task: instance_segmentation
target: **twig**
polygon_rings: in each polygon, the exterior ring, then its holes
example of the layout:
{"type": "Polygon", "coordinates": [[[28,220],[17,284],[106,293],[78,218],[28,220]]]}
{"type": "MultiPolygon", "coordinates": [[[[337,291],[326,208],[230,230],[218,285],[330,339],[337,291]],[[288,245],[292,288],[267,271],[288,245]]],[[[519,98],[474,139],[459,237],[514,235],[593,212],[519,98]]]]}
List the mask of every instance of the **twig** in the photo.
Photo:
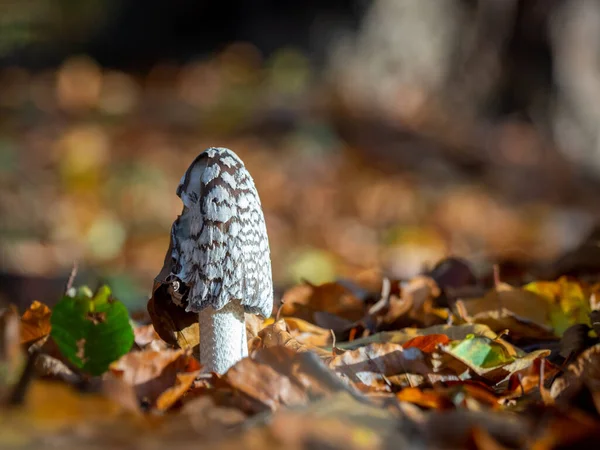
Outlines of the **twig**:
{"type": "Polygon", "coordinates": [[[65,295],[67,294],[69,290],[73,287],[73,284],[78,272],[78,265],[77,261],[74,261],[73,264],[71,271],[64,290],[65,295]]]}
{"type": "Polygon", "coordinates": [[[277,310],[276,316],[275,320],[278,321],[280,320],[280,316],[285,302],[284,302],[283,298],[280,302],[280,304],[277,310]]]}
{"type": "Polygon", "coordinates": [[[332,337],[332,356],[336,356],[335,352],[336,344],[336,337],[334,332],[333,329],[330,329],[330,333],[332,337]]]}

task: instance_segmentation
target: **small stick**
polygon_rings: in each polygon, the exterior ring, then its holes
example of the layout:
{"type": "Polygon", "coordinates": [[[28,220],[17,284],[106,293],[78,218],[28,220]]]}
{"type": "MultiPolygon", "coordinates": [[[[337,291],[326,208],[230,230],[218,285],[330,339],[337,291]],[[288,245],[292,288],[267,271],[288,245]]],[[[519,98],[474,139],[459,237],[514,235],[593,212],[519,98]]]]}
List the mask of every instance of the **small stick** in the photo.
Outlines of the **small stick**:
{"type": "Polygon", "coordinates": [[[334,332],[333,329],[330,329],[330,333],[332,337],[332,356],[336,356],[335,350],[336,346],[336,337],[334,332]]]}
{"type": "Polygon", "coordinates": [[[493,267],[493,277],[494,281],[495,289],[499,289],[498,288],[501,282],[500,277],[500,269],[498,264],[494,264],[493,267]]]}
{"type": "Polygon", "coordinates": [[[73,287],[73,284],[78,272],[78,265],[77,261],[74,261],[73,264],[69,277],[65,286],[64,291],[65,295],[67,294],[69,290],[73,287]]]}
{"type": "Polygon", "coordinates": [[[284,300],[282,299],[276,313],[275,321],[279,321],[283,306],[284,306],[284,300]]]}

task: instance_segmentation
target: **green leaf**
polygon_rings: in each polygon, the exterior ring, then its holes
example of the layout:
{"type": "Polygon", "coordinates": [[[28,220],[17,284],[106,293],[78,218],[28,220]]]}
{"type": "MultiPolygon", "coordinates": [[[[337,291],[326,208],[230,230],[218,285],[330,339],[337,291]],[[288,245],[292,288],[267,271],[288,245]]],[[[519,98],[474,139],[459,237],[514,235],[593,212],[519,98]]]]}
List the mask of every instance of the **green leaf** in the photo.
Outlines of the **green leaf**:
{"type": "Polygon", "coordinates": [[[453,343],[449,346],[447,352],[468,365],[468,366],[486,369],[492,368],[513,362],[515,359],[502,345],[486,337],[470,335],[465,339],[459,342],[453,343]]]}
{"type": "Polygon", "coordinates": [[[109,364],[116,360],[129,351],[134,341],[134,335],[126,307],[120,302],[111,297],[111,289],[107,286],[102,286],[95,295],[86,287],[80,288],[70,296],[64,296],[58,304],[54,307],[51,319],[52,330],[51,335],[62,353],[71,363],[83,371],[92,375],[100,375],[108,369],[109,364]]]}

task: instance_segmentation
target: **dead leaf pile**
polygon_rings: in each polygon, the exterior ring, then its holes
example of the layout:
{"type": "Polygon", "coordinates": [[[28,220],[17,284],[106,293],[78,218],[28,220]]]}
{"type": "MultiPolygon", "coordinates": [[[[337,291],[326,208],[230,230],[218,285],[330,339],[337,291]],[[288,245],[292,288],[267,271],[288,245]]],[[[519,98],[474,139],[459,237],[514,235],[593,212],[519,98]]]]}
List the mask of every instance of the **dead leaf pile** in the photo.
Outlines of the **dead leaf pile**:
{"type": "Polygon", "coordinates": [[[482,292],[483,281],[476,279],[464,261],[450,260],[439,264],[428,274],[404,281],[379,278],[379,282],[351,280],[315,285],[306,282],[288,290],[274,319],[247,321],[249,355],[222,375],[205,372],[197,358],[197,323],[173,308],[157,287],[148,306],[152,323],[135,323],[132,350],[111,363],[107,371],[96,377],[82,371],[63,356],[52,337],[52,310],[37,300],[19,317],[14,308],[2,310],[1,397],[6,408],[0,442],[26,448],[65,440],[84,449],[96,438],[107,445],[132,440],[150,448],[164,442],[175,448],[186,448],[201,437],[206,445],[217,448],[308,448],[314,445],[330,448],[387,448],[392,442],[429,448],[572,448],[594,440],[600,423],[600,346],[597,333],[596,286],[568,278],[512,286],[498,281],[482,292]],[[116,426],[118,430],[106,437],[107,430],[116,426]]]}

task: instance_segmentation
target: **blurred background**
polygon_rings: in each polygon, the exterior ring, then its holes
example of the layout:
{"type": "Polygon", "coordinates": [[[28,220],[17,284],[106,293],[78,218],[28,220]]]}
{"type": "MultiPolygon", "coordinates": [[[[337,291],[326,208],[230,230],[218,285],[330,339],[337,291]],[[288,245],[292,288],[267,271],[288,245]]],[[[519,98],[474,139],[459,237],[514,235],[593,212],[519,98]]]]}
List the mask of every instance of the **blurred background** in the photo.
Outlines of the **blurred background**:
{"type": "Polygon", "coordinates": [[[119,297],[132,308],[143,308],[167,250],[170,225],[182,209],[174,188],[194,157],[209,146],[229,146],[241,156],[256,181],[267,220],[277,292],[303,278],[317,283],[376,269],[398,278],[414,276],[448,255],[463,255],[480,271],[499,259],[518,262],[550,261],[576,246],[593,228],[600,213],[600,2],[591,0],[254,0],[85,0],[2,0],[0,8],[0,298],[23,306],[36,299],[51,303],[58,297],[75,261],[79,264],[79,282],[110,282],[119,297]]]}

